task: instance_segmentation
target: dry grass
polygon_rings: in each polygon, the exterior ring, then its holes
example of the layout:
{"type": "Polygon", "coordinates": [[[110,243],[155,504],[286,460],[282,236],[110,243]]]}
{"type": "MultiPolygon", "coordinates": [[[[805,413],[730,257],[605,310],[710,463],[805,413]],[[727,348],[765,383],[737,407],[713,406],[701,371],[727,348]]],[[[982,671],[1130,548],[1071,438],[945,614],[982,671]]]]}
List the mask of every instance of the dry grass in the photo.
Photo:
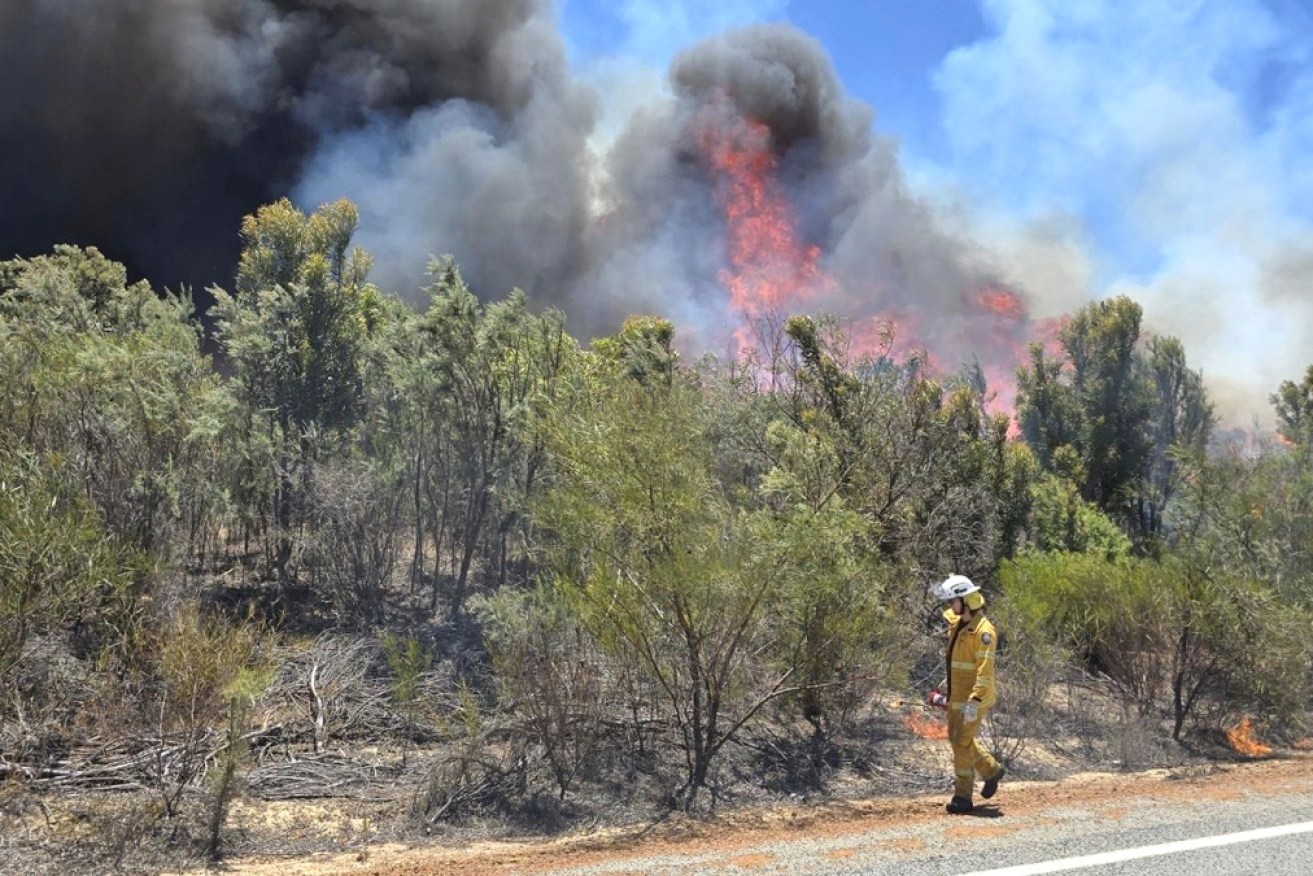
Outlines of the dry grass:
{"type": "MultiPolygon", "coordinates": [[[[782,829],[845,830],[846,818],[864,819],[890,801],[896,812],[909,795],[945,795],[951,782],[951,753],[946,741],[922,738],[904,722],[908,714],[925,715],[906,691],[878,690],[822,738],[812,726],[782,710],[764,715],[723,751],[711,780],[710,810],[692,819],[671,815],[666,804],[684,769],[679,742],[669,725],[648,714],[637,733],[622,713],[598,715],[599,734],[562,800],[558,773],[544,749],[487,694],[458,684],[476,663],[459,650],[439,655],[420,683],[427,709],[403,722],[390,698],[390,676],[377,642],[364,637],[324,637],[283,648],[273,686],[254,713],[250,752],[238,775],[244,786],[232,804],[222,837],[227,858],[350,851],[372,861],[396,843],[461,844],[589,834],[640,824],[666,836],[734,821],[741,812],[782,829]],[[312,706],[311,673],[321,702],[312,706]]],[[[160,812],[158,790],[110,794],[13,781],[0,785],[0,818],[15,825],[0,849],[0,873],[99,873],[119,862],[130,872],[184,866],[200,857],[210,784],[202,773],[181,788],[172,818],[160,812]]],[[[1009,783],[1052,779],[1097,770],[1209,768],[1209,756],[1231,758],[1221,739],[1199,738],[1194,753],[1171,742],[1168,726],[1122,706],[1114,690],[1100,680],[1069,672],[1040,687],[1037,673],[1026,682],[1042,692],[1017,708],[1001,702],[981,738],[1009,763],[1009,783]]]]}

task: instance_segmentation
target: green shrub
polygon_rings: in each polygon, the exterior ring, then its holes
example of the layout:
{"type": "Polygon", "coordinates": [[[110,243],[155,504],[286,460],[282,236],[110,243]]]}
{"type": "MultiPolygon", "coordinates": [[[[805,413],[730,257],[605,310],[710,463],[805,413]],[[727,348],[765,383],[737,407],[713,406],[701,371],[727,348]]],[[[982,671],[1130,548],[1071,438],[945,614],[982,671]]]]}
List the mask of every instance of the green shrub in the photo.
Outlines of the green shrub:
{"type": "Polygon", "coordinates": [[[1048,700],[1049,688],[1059,680],[1064,666],[1070,662],[1070,655],[1052,635],[1042,617],[1019,610],[1006,597],[989,604],[989,615],[1000,631],[1001,643],[997,653],[999,698],[988,725],[991,749],[1008,765],[1018,761],[1032,740],[1043,738],[1050,707],[1048,700]]]}
{"type": "Polygon", "coordinates": [[[1110,560],[1129,555],[1132,547],[1131,542],[1111,519],[1096,506],[1082,499],[1075,483],[1064,477],[1045,475],[1033,484],[1031,490],[1032,507],[1030,524],[1030,536],[1033,546],[1040,551],[1058,551],[1097,554],[1110,560]]]}
{"type": "Polygon", "coordinates": [[[1003,588],[1013,607],[1027,622],[1048,629],[1055,640],[1095,668],[1113,673],[1119,663],[1142,651],[1162,651],[1165,644],[1172,600],[1147,563],[1125,558],[1111,560],[1099,554],[1055,552],[1026,554],[1001,566],[1000,575],[1003,588]]]}
{"type": "Polygon", "coordinates": [[[1309,653],[1291,619],[1295,612],[1263,584],[1175,559],[1164,562],[1123,558],[1114,560],[1091,554],[1053,553],[1026,555],[1001,567],[1001,581],[1013,608],[1029,627],[1047,630],[1053,641],[1095,670],[1103,672],[1142,714],[1165,712],[1173,719],[1173,735],[1179,739],[1187,720],[1202,713],[1219,718],[1239,710],[1256,712],[1276,722],[1294,721],[1305,693],[1309,653]]]}
{"type": "Polygon", "coordinates": [[[121,600],[144,569],[142,559],[106,532],[99,515],[85,500],[60,482],[58,459],[39,461],[30,455],[0,455],[0,687],[32,637],[75,628],[99,629],[100,644],[111,645],[116,630],[121,630],[125,607],[121,600]]]}
{"type": "MultiPolygon", "coordinates": [[[[153,658],[155,679],[154,704],[161,741],[161,753],[155,778],[167,816],[173,817],[185,788],[205,773],[210,754],[220,747],[215,738],[218,728],[228,725],[228,746],[239,732],[250,702],[269,681],[262,656],[268,645],[266,630],[251,622],[233,626],[219,619],[211,618],[189,605],[164,624],[153,658]]],[[[217,781],[221,807],[225,805],[232,774],[225,781],[221,775],[217,781]]]]}
{"type": "Polygon", "coordinates": [[[505,704],[515,713],[527,738],[541,745],[563,800],[578,774],[592,759],[604,737],[603,720],[608,706],[615,703],[614,666],[602,656],[594,641],[574,619],[568,603],[553,588],[542,586],[530,591],[505,589],[494,596],[477,599],[474,609],[485,625],[487,641],[505,704]]]}

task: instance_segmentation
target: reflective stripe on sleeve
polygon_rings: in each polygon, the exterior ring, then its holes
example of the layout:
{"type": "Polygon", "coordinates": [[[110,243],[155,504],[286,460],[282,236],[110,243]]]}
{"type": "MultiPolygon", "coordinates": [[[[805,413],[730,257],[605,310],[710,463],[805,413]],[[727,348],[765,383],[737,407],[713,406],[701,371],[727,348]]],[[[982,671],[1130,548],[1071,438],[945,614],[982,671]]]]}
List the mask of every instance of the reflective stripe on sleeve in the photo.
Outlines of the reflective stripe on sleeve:
{"type": "Polygon", "coordinates": [[[955,669],[974,670],[976,667],[975,663],[964,661],[951,661],[951,668],[955,669]]]}

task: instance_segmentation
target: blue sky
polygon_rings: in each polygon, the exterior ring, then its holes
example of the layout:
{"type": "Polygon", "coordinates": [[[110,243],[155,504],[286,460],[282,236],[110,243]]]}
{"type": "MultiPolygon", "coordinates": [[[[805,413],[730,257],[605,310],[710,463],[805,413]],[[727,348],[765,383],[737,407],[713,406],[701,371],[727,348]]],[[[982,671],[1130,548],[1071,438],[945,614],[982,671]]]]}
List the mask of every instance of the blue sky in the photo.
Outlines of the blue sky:
{"type": "Polygon", "coordinates": [[[1232,419],[1268,416],[1253,387],[1272,388],[1313,362],[1313,58],[1313,12],[1304,0],[1167,0],[1118,5],[1095,0],[967,0],[855,2],[848,0],[727,0],[713,5],[689,0],[561,0],[561,26],[575,67],[609,81],[656,88],[670,59],[682,46],[736,25],[759,21],[790,21],[824,44],[848,93],[876,108],[875,132],[898,140],[903,170],[916,194],[937,207],[945,224],[989,248],[1031,295],[1039,315],[1056,315],[1091,299],[1125,292],[1144,305],[1149,328],[1181,336],[1232,419]]]}
{"type": "Polygon", "coordinates": [[[760,21],[788,21],[825,44],[849,93],[878,109],[877,129],[893,134],[918,153],[941,158],[942,136],[938,129],[938,98],[934,85],[934,74],[947,53],[986,34],[982,9],[972,0],[946,0],[942,2],[852,2],[848,0],[743,0],[706,4],[677,2],[661,3],[603,0],[563,0],[563,28],[576,62],[620,54],[662,69],[674,53],[692,41],[736,25],[760,21]]]}
{"type": "Polygon", "coordinates": [[[942,158],[934,75],[947,53],[985,35],[985,19],[975,0],[951,0],[935,3],[884,0],[877,3],[857,3],[851,0],[736,0],[715,4],[716,11],[707,11],[692,3],[639,3],[602,0],[564,0],[562,24],[576,63],[611,55],[626,56],[662,68],[675,52],[698,38],[755,21],[787,21],[815,37],[825,45],[848,92],[878,109],[877,129],[896,134],[902,142],[920,154],[942,158]]]}

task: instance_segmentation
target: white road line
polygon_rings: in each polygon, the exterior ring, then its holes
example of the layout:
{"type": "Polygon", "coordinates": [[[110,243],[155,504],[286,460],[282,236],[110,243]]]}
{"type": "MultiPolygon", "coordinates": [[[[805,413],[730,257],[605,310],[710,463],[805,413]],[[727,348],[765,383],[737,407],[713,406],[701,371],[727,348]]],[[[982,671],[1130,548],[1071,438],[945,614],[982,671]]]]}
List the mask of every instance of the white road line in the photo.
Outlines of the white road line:
{"type": "Polygon", "coordinates": [[[1221,835],[1064,859],[968,873],[962,876],[1032,876],[1109,864],[1194,850],[1313,832],[1313,822],[1300,823],[1221,835]]]}

